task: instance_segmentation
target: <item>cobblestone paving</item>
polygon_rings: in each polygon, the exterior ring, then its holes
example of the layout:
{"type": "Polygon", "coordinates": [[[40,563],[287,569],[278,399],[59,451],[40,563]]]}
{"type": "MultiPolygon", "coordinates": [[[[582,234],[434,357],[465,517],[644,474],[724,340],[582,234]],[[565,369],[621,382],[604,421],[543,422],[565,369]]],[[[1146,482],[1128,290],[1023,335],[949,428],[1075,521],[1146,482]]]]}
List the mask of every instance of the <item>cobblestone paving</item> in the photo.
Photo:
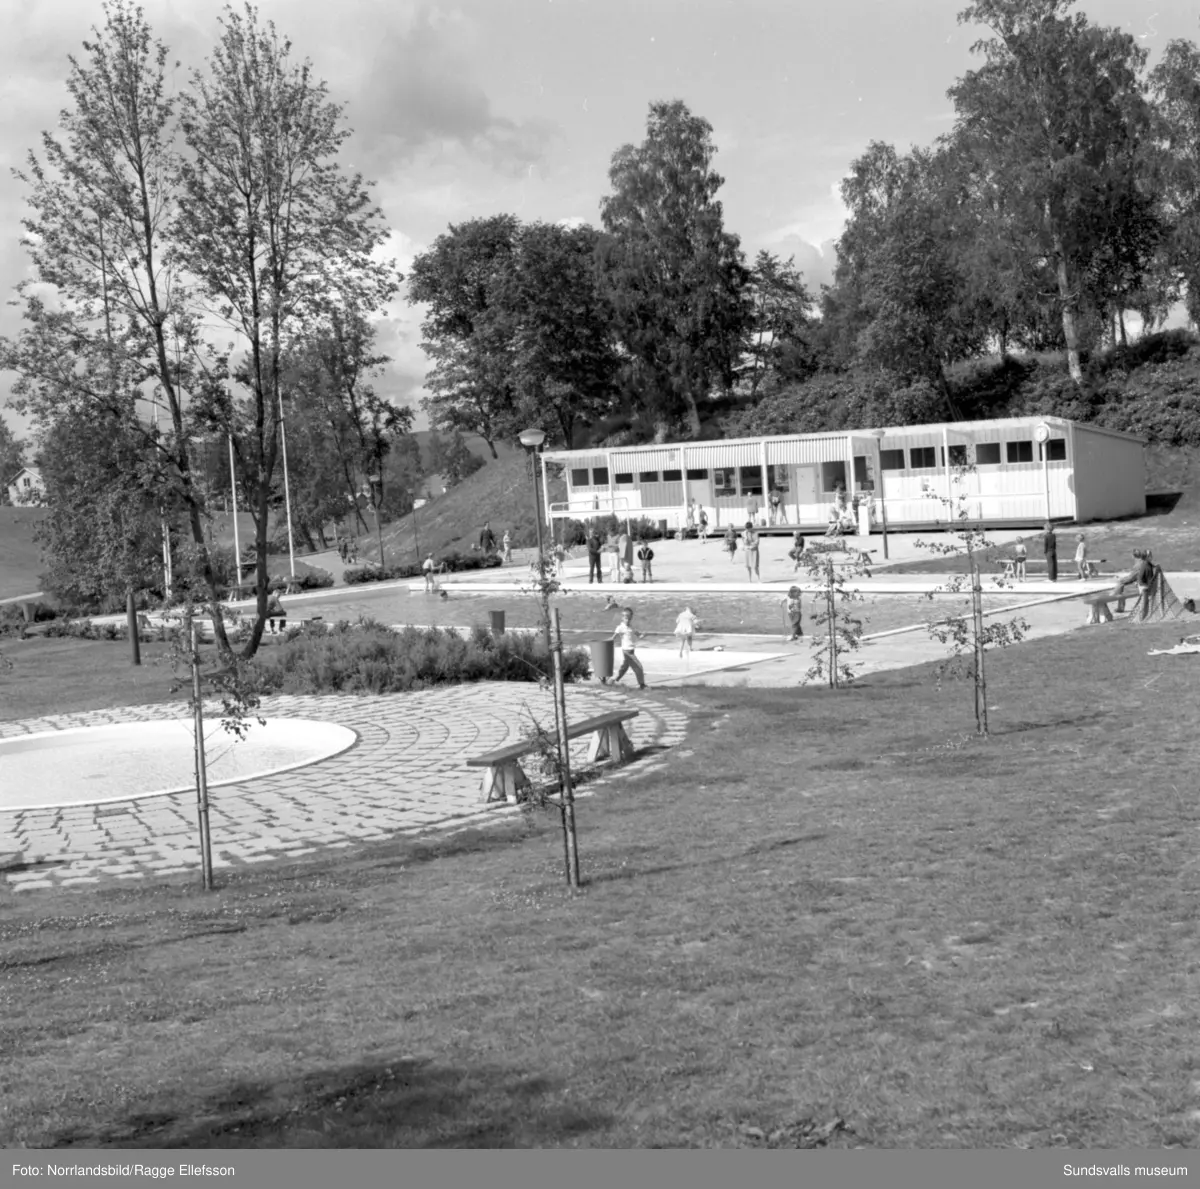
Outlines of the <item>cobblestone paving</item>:
{"type": "MultiPolygon", "coordinates": [[[[553,706],[549,692],[533,684],[485,683],[378,697],[331,696],[279,697],[263,700],[262,717],[304,717],[338,723],[358,732],[359,742],[343,754],[299,769],[209,791],[214,867],[225,868],[296,856],[396,834],[470,824],[507,812],[502,805],[483,806],[479,799],[481,770],[466,768],[465,759],[518,740],[531,725],[530,715],[553,731],[553,706]]],[[[96,885],[200,868],[195,793],[191,792],[124,802],[34,810],[0,811],[0,861],[9,856],[0,876],[12,890],[96,885]]],[[[626,726],[636,749],[671,747],[683,740],[687,711],[640,695],[633,689],[567,687],[568,716],[581,718],[620,705],[635,706],[642,713],[626,726]]],[[[0,724],[0,738],[75,727],[182,717],[187,707],[172,704],[53,716],[0,724]]],[[[586,763],[587,738],[572,745],[572,765],[586,763]]]]}

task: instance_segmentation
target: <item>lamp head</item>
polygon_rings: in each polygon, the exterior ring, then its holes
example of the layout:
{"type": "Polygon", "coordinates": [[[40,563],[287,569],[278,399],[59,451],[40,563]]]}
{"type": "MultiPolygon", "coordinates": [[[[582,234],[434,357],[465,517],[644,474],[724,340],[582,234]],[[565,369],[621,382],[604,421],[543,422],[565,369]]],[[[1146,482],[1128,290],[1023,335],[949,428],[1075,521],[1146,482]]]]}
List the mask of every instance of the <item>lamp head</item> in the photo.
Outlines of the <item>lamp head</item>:
{"type": "Polygon", "coordinates": [[[545,431],[539,428],[532,428],[521,432],[519,436],[519,440],[523,446],[529,449],[536,449],[542,445],[546,437],[545,431]]]}

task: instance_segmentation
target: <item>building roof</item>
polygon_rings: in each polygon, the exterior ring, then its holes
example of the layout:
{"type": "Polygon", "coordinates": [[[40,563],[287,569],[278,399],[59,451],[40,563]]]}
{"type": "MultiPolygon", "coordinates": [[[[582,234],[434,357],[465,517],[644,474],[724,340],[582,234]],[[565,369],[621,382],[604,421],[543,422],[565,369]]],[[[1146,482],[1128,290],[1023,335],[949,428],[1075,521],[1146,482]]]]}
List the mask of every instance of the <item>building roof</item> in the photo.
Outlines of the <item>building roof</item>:
{"type": "Polygon", "coordinates": [[[6,486],[10,486],[23,476],[27,474],[41,481],[41,471],[34,467],[24,467],[10,477],[6,482],[6,486]]]}
{"type": "Polygon", "coordinates": [[[1053,427],[1070,427],[1145,444],[1146,438],[1086,423],[1074,422],[1061,417],[1035,415],[1022,417],[903,426],[879,427],[811,433],[772,434],[743,438],[632,444],[616,447],[597,446],[575,450],[546,450],[542,456],[552,460],[578,458],[593,455],[675,450],[682,446],[694,447],[713,446],[751,446],[763,441],[822,440],[840,440],[871,437],[881,434],[887,438],[899,438],[943,433],[958,434],[1036,425],[1044,422],[1053,427]]]}

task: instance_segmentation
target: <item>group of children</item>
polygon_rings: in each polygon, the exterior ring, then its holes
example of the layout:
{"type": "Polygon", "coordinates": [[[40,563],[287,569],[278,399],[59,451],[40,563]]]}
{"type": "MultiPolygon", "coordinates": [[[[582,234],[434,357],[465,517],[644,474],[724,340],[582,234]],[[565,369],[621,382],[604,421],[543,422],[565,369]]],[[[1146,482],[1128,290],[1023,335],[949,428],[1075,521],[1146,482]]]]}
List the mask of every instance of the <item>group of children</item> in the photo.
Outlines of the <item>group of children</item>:
{"type": "MultiPolygon", "coordinates": [[[[1057,539],[1051,523],[1047,522],[1041,538],[1043,550],[1047,565],[1047,576],[1050,581],[1057,581],[1058,572],[1057,539]]],[[[1081,581],[1090,578],[1090,561],[1088,557],[1086,536],[1078,533],[1074,559],[1077,575],[1081,581]]],[[[1014,543],[1013,569],[1014,580],[1022,582],[1026,580],[1026,565],[1028,558],[1028,551],[1024,538],[1018,537],[1014,543]]]]}

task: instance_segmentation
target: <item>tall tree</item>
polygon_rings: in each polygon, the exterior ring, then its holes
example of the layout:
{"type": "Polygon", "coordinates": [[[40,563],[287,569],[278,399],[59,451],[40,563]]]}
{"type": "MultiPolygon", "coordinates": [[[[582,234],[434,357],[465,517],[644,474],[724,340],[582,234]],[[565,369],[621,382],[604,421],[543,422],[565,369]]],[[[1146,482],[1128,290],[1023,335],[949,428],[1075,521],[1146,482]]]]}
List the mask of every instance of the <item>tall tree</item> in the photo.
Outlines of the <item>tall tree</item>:
{"type": "Polygon", "coordinates": [[[1200,51],[1193,42],[1174,39],[1168,44],[1160,61],[1150,75],[1150,84],[1156,104],[1155,136],[1163,168],[1166,232],[1165,265],[1182,289],[1189,317],[1193,324],[1200,324],[1200,51]]]}
{"type": "Polygon", "coordinates": [[[1138,186],[1139,145],[1148,143],[1149,111],[1141,78],[1146,56],[1127,33],[1092,26],[1082,14],[1067,15],[1075,0],[978,0],[960,13],[959,22],[983,24],[994,34],[972,48],[984,56],[984,65],[961,79],[948,91],[957,108],[956,139],[1018,204],[1021,219],[1054,272],[1070,375],[1081,384],[1081,320],[1086,310],[1086,271],[1102,245],[1113,240],[1127,196],[1138,186]]]}
{"type": "Polygon", "coordinates": [[[246,348],[231,370],[229,356],[214,353],[201,404],[202,417],[233,434],[242,485],[247,489],[256,526],[258,617],[246,648],[252,653],[261,641],[266,609],[268,520],[279,450],[286,357],[302,343],[307,325],[329,321],[330,310],[353,308],[369,314],[384,307],[400,281],[392,263],[376,258],[387,232],[362,177],[340,173],[336,158],[348,134],[341,106],[329,100],[326,85],[314,79],[310,63],[293,61],[290,42],[279,37],[272,22],[260,26],[256,10],[247,4],[241,14],[227,7],[220,21],[221,32],[206,73],[196,72],[181,105],[181,125],[188,152],[180,167],[180,197],[173,229],[176,257],[196,281],[212,312],[238,333],[246,348]],[[247,395],[240,416],[224,379],[232,373],[247,395]]]}
{"type": "Polygon", "coordinates": [[[817,370],[812,345],[808,338],[814,303],[793,258],[786,261],[762,249],[755,259],[750,281],[751,309],[746,356],[743,366],[743,380],[749,396],[756,397],[767,376],[773,376],[779,383],[800,382],[817,370]]]}
{"type": "Polygon", "coordinates": [[[646,138],[640,146],[624,145],[613,156],[609,172],[613,193],[600,201],[604,235],[599,248],[601,276],[627,366],[627,380],[638,401],[652,414],[661,441],[674,421],[683,420],[693,436],[700,434],[700,405],[716,387],[731,389],[743,347],[750,312],[746,288],[749,278],[737,237],[724,230],[722,205],[715,197],[724,180],[711,168],[715,150],[711,126],[678,100],[651,104],[646,138]]]}
{"type": "Polygon", "coordinates": [[[570,450],[577,426],[594,424],[612,411],[618,395],[618,360],[607,306],[598,289],[594,259],[598,233],[588,225],[569,229],[553,224],[537,223],[521,227],[510,267],[497,278],[496,311],[503,323],[512,328],[513,389],[522,428],[537,424],[570,450]]]}
{"type": "MultiPolygon", "coordinates": [[[[60,117],[61,137],[43,135],[41,157],[31,153],[25,170],[15,175],[30,188],[24,243],[33,263],[33,277],[18,286],[26,326],[15,341],[0,343],[0,364],[17,372],[14,406],[30,414],[43,435],[62,417],[108,422],[115,418],[152,450],[159,503],[183,511],[215,614],[219,578],[204,538],[205,497],[192,472],[187,396],[196,381],[195,356],[199,340],[199,320],[186,279],[170,251],[169,222],[178,197],[174,107],[166,81],[167,48],[154,38],[141,10],[124,0],[104,4],[104,23],[84,45],[86,59],[71,58],[67,86],[73,104],[60,117]],[[162,426],[139,410],[138,397],[144,392],[165,412],[162,426]],[[46,284],[55,287],[52,301],[41,296],[46,284]]],[[[229,649],[222,624],[216,620],[219,643],[229,649]]]]}
{"type": "Polygon", "coordinates": [[[413,262],[409,275],[408,302],[429,306],[422,323],[423,348],[435,364],[426,382],[433,395],[423,402],[435,429],[460,430],[480,435],[496,458],[495,442],[519,431],[513,376],[512,340],[513,326],[505,311],[497,306],[498,280],[510,271],[520,224],[514,215],[500,215],[452,226],[413,262]]]}
{"type": "Polygon", "coordinates": [[[16,438],[11,428],[4,419],[0,417],[0,503],[8,503],[8,485],[15,476],[25,465],[24,442],[16,438]]]}

